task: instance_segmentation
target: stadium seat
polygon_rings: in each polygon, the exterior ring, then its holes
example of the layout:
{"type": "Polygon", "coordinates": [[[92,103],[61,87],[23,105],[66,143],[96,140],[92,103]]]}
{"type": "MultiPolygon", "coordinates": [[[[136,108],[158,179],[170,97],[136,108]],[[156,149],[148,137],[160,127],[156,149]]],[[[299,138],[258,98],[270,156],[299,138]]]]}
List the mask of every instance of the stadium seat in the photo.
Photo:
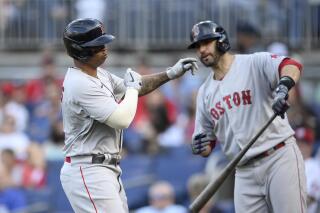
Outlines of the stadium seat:
{"type": "Polygon", "coordinates": [[[51,190],[47,187],[43,189],[28,189],[24,190],[24,192],[26,196],[28,206],[27,207],[27,212],[32,213],[46,213],[50,212],[50,207],[51,209],[50,202],[51,190]]]}
{"type": "Polygon", "coordinates": [[[48,161],[47,164],[47,174],[48,172],[47,184],[51,192],[50,196],[51,212],[56,213],[69,213],[73,212],[73,211],[67,198],[63,190],[60,180],[60,171],[63,164],[63,161],[48,161]]]}
{"type": "Polygon", "coordinates": [[[127,155],[121,162],[121,167],[123,172],[121,177],[125,188],[128,200],[128,205],[130,209],[134,209],[146,205],[148,202],[147,193],[148,195],[148,189],[150,185],[155,179],[153,168],[153,159],[146,155],[127,155]]]}
{"type": "Polygon", "coordinates": [[[156,156],[154,164],[155,173],[158,180],[165,180],[170,182],[174,186],[176,195],[176,202],[181,203],[188,199],[187,186],[187,182],[190,176],[195,173],[202,172],[204,169],[206,161],[206,158],[199,157],[192,154],[189,145],[184,145],[179,147],[168,148],[165,152],[160,154],[156,156]]]}

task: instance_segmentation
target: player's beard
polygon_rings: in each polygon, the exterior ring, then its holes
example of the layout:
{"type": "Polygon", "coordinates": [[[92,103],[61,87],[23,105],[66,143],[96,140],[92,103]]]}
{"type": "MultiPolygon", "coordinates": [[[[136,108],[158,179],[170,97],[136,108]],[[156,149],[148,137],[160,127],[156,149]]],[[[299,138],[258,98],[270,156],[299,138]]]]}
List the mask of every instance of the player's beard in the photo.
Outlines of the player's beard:
{"type": "Polygon", "coordinates": [[[214,52],[215,53],[213,53],[209,55],[207,60],[205,60],[205,59],[201,57],[200,59],[201,61],[204,65],[204,66],[208,67],[217,68],[219,62],[221,57],[224,54],[222,53],[216,48],[214,52]]]}

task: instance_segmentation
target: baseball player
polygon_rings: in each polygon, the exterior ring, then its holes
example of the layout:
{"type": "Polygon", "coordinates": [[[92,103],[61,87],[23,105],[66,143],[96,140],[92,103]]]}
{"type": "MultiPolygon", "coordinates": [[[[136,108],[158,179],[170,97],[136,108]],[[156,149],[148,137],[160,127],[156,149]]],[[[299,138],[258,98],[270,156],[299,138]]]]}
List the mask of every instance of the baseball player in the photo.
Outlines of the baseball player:
{"type": "Polygon", "coordinates": [[[70,67],[65,76],[63,84],[62,111],[65,136],[64,152],[66,157],[61,172],[60,177],[63,188],[75,212],[98,212],[123,213],[128,211],[126,196],[120,179],[121,171],[119,164],[122,147],[122,130],[128,127],[133,119],[136,111],[138,96],[146,94],[172,79],[178,78],[188,70],[195,71],[197,68],[196,59],[190,58],[181,59],[174,66],[169,68],[164,72],[146,76],[141,76],[129,68],[125,74],[124,80],[99,67],[107,59],[108,51],[107,44],[114,40],[114,36],[106,34],[100,21],[93,19],[77,19],[69,24],[64,31],[63,38],[68,55],[74,59],[74,67],[70,67]]]}
{"type": "Polygon", "coordinates": [[[236,168],[234,198],[236,213],[262,213],[266,212],[283,213],[301,213],[306,212],[306,190],[304,164],[302,156],[296,144],[294,132],[291,128],[285,115],[288,105],[286,101],[288,97],[288,92],[296,83],[299,79],[302,67],[300,63],[287,57],[282,57],[265,52],[250,54],[233,54],[229,53],[230,45],[226,31],[220,26],[210,21],[203,21],[194,25],[191,34],[191,44],[188,48],[195,48],[198,56],[202,63],[213,70],[209,75],[198,91],[195,124],[195,130],[193,135],[192,148],[194,154],[208,156],[214,147],[216,139],[220,142],[223,152],[231,159],[252,139],[259,130],[270,118],[275,113],[280,116],[275,119],[241,160],[236,168]]]}

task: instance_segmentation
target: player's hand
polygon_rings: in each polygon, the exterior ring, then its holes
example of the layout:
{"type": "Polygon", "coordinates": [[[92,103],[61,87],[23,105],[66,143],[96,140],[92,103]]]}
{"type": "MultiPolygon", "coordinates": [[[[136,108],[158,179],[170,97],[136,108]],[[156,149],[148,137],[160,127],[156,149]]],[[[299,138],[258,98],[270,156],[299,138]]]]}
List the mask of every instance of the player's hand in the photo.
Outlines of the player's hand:
{"type": "Polygon", "coordinates": [[[285,113],[289,108],[289,104],[287,103],[288,95],[288,89],[285,85],[279,84],[275,91],[275,93],[274,100],[272,106],[272,108],[275,114],[281,116],[282,119],[284,119],[285,113]]]}
{"type": "Polygon", "coordinates": [[[167,74],[170,80],[171,79],[175,79],[183,75],[186,71],[191,70],[191,72],[193,75],[195,71],[198,70],[198,65],[196,64],[197,60],[198,59],[192,58],[183,58],[185,59],[181,59],[173,66],[168,68],[167,70],[167,74]]]}
{"type": "Polygon", "coordinates": [[[197,134],[193,137],[191,145],[192,151],[193,154],[197,155],[201,155],[205,157],[209,155],[214,148],[216,143],[217,138],[216,137],[214,134],[210,133],[201,133],[197,134]]]}
{"type": "Polygon", "coordinates": [[[133,88],[139,91],[141,91],[140,90],[142,86],[141,75],[138,73],[134,71],[130,68],[128,68],[124,76],[124,83],[127,88],[133,88]]]}

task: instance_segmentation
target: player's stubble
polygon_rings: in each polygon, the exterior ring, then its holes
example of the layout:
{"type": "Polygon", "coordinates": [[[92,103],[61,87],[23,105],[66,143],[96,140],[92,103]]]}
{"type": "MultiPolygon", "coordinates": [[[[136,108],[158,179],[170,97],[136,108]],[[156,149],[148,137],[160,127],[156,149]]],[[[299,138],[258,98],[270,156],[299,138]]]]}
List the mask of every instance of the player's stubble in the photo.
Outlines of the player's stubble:
{"type": "Polygon", "coordinates": [[[215,45],[214,50],[211,51],[211,53],[205,56],[201,56],[200,59],[200,60],[203,64],[203,65],[207,67],[211,67],[215,69],[218,68],[218,64],[220,59],[223,54],[218,50],[216,46],[215,45]]]}

